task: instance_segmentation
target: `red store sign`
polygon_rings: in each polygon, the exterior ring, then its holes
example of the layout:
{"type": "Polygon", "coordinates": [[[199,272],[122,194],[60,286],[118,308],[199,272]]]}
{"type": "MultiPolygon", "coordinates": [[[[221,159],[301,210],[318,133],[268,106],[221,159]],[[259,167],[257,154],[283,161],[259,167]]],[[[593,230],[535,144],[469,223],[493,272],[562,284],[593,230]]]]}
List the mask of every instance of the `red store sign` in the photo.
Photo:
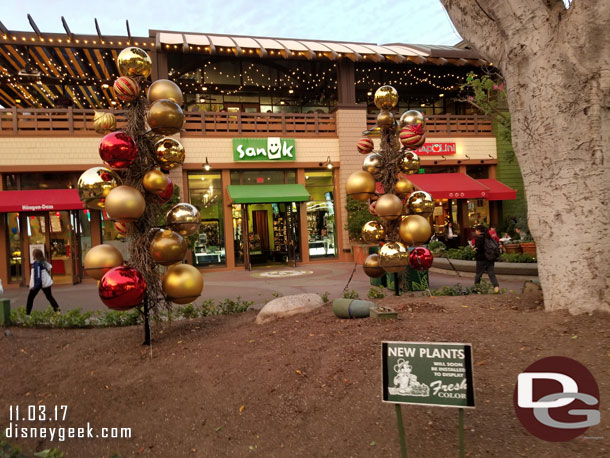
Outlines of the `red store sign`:
{"type": "Polygon", "coordinates": [[[456,143],[425,143],[421,147],[414,151],[420,156],[441,155],[447,155],[456,154],[456,143]]]}

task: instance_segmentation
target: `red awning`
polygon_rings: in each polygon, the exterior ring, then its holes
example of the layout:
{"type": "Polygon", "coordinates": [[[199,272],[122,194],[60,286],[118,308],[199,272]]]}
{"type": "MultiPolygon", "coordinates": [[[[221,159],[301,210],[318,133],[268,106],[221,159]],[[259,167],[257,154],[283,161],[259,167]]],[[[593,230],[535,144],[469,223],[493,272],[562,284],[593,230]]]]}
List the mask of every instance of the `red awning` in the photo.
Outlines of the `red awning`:
{"type": "Polygon", "coordinates": [[[428,192],[434,199],[475,199],[488,198],[489,192],[489,188],[478,181],[463,173],[440,173],[436,174],[417,174],[405,176],[416,187],[421,190],[428,192]]]}
{"type": "Polygon", "coordinates": [[[476,181],[478,181],[482,184],[490,189],[489,194],[487,198],[489,200],[516,200],[517,191],[504,184],[501,182],[494,179],[480,179],[476,181]]]}
{"type": "Polygon", "coordinates": [[[4,191],[0,192],[0,212],[25,212],[46,211],[69,210],[75,210],[84,208],[76,189],[51,189],[47,190],[4,191]]]}

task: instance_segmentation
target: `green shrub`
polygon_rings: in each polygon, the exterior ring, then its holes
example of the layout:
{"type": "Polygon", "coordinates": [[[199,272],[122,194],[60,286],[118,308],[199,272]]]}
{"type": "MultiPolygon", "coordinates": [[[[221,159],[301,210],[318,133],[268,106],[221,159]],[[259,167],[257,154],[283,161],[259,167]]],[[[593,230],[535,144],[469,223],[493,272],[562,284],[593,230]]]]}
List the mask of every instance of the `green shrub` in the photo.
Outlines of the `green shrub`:
{"type": "Polygon", "coordinates": [[[343,298],[352,299],[359,299],[360,297],[358,292],[354,290],[344,290],[343,294],[343,298]]]}
{"type": "Polygon", "coordinates": [[[362,241],[362,236],[361,234],[363,225],[368,221],[377,220],[379,219],[370,214],[368,202],[364,202],[355,200],[348,196],[346,207],[348,214],[346,228],[349,234],[349,239],[355,241],[362,241]]]}
{"type": "Polygon", "coordinates": [[[428,243],[428,249],[434,254],[441,254],[445,252],[447,248],[445,244],[441,241],[433,240],[428,243]]]}
{"type": "Polygon", "coordinates": [[[475,260],[475,251],[472,247],[468,246],[463,246],[465,247],[453,248],[446,251],[445,256],[450,259],[467,260],[475,260]]]}
{"type": "Polygon", "coordinates": [[[500,256],[499,261],[503,262],[522,263],[533,263],[537,262],[536,259],[529,254],[525,253],[504,253],[500,256]]]}
{"type": "Polygon", "coordinates": [[[324,303],[328,303],[329,301],[329,294],[331,294],[327,291],[325,291],[321,296],[322,299],[324,303]]]}
{"type": "MultiPolygon", "coordinates": [[[[441,288],[431,290],[431,296],[461,296],[473,294],[493,294],[494,290],[493,285],[484,279],[483,278],[479,285],[474,285],[467,287],[460,284],[456,284],[452,286],[444,286],[441,288]]],[[[500,289],[501,294],[502,293],[506,292],[506,289],[500,289]]]]}
{"type": "Polygon", "coordinates": [[[367,297],[370,299],[381,299],[385,297],[385,293],[383,288],[380,286],[376,287],[371,287],[369,290],[367,297]]]}

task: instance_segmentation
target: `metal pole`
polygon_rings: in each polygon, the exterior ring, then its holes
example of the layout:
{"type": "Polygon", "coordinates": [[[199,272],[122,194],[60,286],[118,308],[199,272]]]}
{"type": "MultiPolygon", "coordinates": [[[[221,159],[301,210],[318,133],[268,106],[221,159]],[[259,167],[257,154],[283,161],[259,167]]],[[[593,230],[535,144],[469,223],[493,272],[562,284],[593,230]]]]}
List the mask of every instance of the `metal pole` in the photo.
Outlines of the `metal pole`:
{"type": "Polygon", "coordinates": [[[398,273],[394,273],[394,290],[395,296],[400,296],[400,291],[399,278],[398,273]]]}
{"type": "Polygon", "coordinates": [[[458,417],[459,439],[459,456],[460,458],[464,458],[465,456],[464,443],[464,409],[459,407],[458,412],[458,417]]]}
{"type": "Polygon", "coordinates": [[[401,458],[407,458],[407,449],[405,437],[404,432],[403,421],[401,411],[401,404],[395,404],[395,408],[397,419],[398,428],[400,444],[401,448],[401,458]]]}
{"type": "Polygon", "coordinates": [[[151,341],[150,328],[149,317],[149,313],[148,296],[149,295],[145,294],[143,303],[144,309],[144,321],[145,335],[145,339],[143,343],[143,345],[150,345],[151,341]]]}

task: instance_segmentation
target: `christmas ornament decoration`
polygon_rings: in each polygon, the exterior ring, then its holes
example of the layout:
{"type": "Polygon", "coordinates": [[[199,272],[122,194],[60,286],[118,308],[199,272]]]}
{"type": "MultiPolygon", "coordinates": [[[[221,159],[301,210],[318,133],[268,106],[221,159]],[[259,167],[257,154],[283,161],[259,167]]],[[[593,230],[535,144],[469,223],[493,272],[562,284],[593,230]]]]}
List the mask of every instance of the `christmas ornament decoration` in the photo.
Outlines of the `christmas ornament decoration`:
{"type": "Polygon", "coordinates": [[[185,264],[179,264],[170,268],[163,277],[162,284],[163,290],[170,301],[179,304],[187,304],[197,299],[201,294],[204,284],[202,275],[195,267],[185,264]]]}
{"type": "Polygon", "coordinates": [[[382,224],[378,221],[369,221],[363,225],[362,230],[362,237],[365,242],[372,244],[376,244],[384,240],[385,235],[385,231],[382,224]]]}
{"type": "Polygon", "coordinates": [[[365,158],[363,162],[363,166],[362,167],[363,171],[370,173],[376,179],[378,179],[379,174],[381,171],[381,156],[376,153],[369,153],[365,158]]]}
{"type": "Polygon", "coordinates": [[[147,98],[150,104],[161,99],[167,99],[171,100],[180,106],[183,104],[183,95],[181,90],[177,84],[167,79],[161,79],[153,82],[149,88],[147,94],[147,98]]]}
{"type": "Polygon", "coordinates": [[[151,256],[156,263],[164,266],[168,266],[183,261],[186,255],[187,249],[187,244],[182,236],[171,230],[159,230],[153,238],[150,247],[151,256]]]}
{"type": "Polygon", "coordinates": [[[140,48],[134,47],[129,47],[122,50],[117,57],[117,65],[120,76],[148,78],[152,70],[152,61],[147,52],[140,48]]]}
{"type": "Polygon", "coordinates": [[[400,129],[406,126],[411,126],[420,125],[425,129],[425,119],[424,115],[420,112],[416,110],[408,110],[403,112],[399,119],[398,125],[400,129]]]}
{"type": "Polygon", "coordinates": [[[412,183],[406,179],[401,179],[396,182],[395,187],[395,193],[399,198],[404,199],[413,192],[414,188],[412,183]]]}
{"type": "Polygon", "coordinates": [[[179,203],[170,209],[166,215],[166,221],[168,226],[173,230],[183,236],[189,236],[195,234],[199,230],[201,218],[199,210],[193,205],[186,203],[179,203]]]}
{"type": "Polygon", "coordinates": [[[403,207],[401,199],[397,196],[393,194],[388,193],[380,196],[376,202],[375,209],[378,216],[384,220],[389,221],[397,219],[401,217],[402,213],[403,207]]]}
{"type": "Polygon", "coordinates": [[[398,242],[387,242],[379,249],[379,266],[388,272],[394,273],[404,271],[406,266],[408,265],[408,251],[402,243],[398,242]]]}
{"type": "Polygon", "coordinates": [[[95,132],[101,134],[105,134],[114,131],[116,128],[116,118],[114,114],[107,112],[101,112],[95,111],[93,124],[95,132]]]}
{"type": "Polygon", "coordinates": [[[430,223],[425,217],[418,215],[407,215],[402,220],[399,227],[399,235],[401,240],[407,245],[412,246],[423,244],[429,240],[432,234],[432,229],[430,223]]]}
{"type": "Polygon", "coordinates": [[[132,78],[125,76],[121,76],[114,81],[113,87],[115,95],[121,100],[125,102],[131,102],[135,100],[138,96],[140,89],[138,83],[132,78]]]}
{"type": "Polygon", "coordinates": [[[409,149],[414,149],[424,144],[425,142],[425,133],[422,124],[418,124],[414,125],[406,126],[400,130],[399,139],[403,147],[409,149]]]}
{"type": "Polygon", "coordinates": [[[113,246],[106,244],[103,244],[92,247],[86,254],[83,262],[86,275],[99,280],[110,270],[123,264],[123,257],[119,250],[113,246]]]}
{"type": "Polygon", "coordinates": [[[374,96],[374,102],[377,107],[381,110],[389,110],[395,107],[398,102],[399,98],[398,93],[394,87],[388,85],[384,85],[377,89],[374,96]]]}
{"type": "Polygon", "coordinates": [[[374,194],[375,190],[375,178],[370,173],[363,171],[357,171],[349,176],[346,183],[346,194],[356,200],[365,201],[369,199],[370,195],[374,194]]]}
{"type": "Polygon", "coordinates": [[[105,200],[109,192],[121,184],[121,180],[115,172],[105,167],[94,167],[85,171],[78,179],[77,186],[79,197],[84,206],[89,209],[98,210],[103,209],[105,200]]]}
{"type": "Polygon", "coordinates": [[[168,176],[166,176],[168,182],[166,188],[160,193],[158,195],[162,202],[167,202],[172,198],[174,191],[174,185],[173,183],[168,176]]]}
{"type": "Polygon", "coordinates": [[[376,200],[372,200],[371,198],[369,206],[369,213],[373,216],[378,216],[376,211],[375,208],[376,200]]]}
{"type": "Polygon", "coordinates": [[[432,266],[433,262],[433,255],[427,248],[423,247],[417,247],[410,252],[409,257],[409,263],[410,267],[416,270],[422,271],[427,270],[432,266]]]}
{"type": "Polygon", "coordinates": [[[115,221],[114,224],[115,229],[121,234],[124,235],[126,235],[128,231],[127,223],[124,223],[120,221],[115,221]]]}
{"type": "Polygon", "coordinates": [[[184,121],[184,115],[182,110],[176,102],[168,99],[161,99],[152,103],[148,112],[147,121],[152,131],[159,134],[168,135],[172,135],[180,132],[184,121]]]}
{"type": "Polygon", "coordinates": [[[406,205],[411,213],[416,214],[423,216],[428,216],[432,214],[434,210],[434,201],[431,195],[424,191],[415,191],[408,197],[406,205]]]}
{"type": "Polygon", "coordinates": [[[113,132],[104,136],[100,142],[99,153],[102,160],[108,167],[115,168],[127,168],[135,161],[138,151],[136,144],[132,137],[123,132],[113,132]]]}
{"type": "Polygon", "coordinates": [[[125,266],[118,266],[108,271],[101,279],[99,283],[98,290],[100,298],[107,307],[117,310],[127,310],[141,304],[144,298],[147,286],[145,279],[139,271],[133,268],[125,266]]]}
{"type": "Polygon", "coordinates": [[[378,254],[375,253],[368,256],[365,260],[363,265],[363,269],[366,275],[372,278],[378,278],[385,275],[386,271],[380,266],[380,259],[378,254]]]}
{"type": "Polygon", "coordinates": [[[411,151],[407,151],[404,155],[403,159],[399,164],[400,171],[405,174],[410,175],[414,174],[418,172],[420,167],[420,161],[419,157],[415,152],[411,151]]]}
{"type": "Polygon", "coordinates": [[[156,195],[160,195],[165,192],[167,187],[170,182],[169,177],[165,174],[158,170],[154,169],[147,172],[144,176],[142,180],[142,184],[145,190],[151,193],[156,195]]]}
{"type": "Polygon", "coordinates": [[[372,152],[374,148],[374,141],[369,138],[364,137],[359,140],[357,144],[357,149],[360,154],[368,154],[372,152]]]}
{"type": "Polygon", "coordinates": [[[169,137],[165,137],[155,142],[155,148],[156,154],[155,159],[160,168],[167,171],[180,165],[184,162],[185,156],[185,150],[182,144],[178,141],[169,137]]]}
{"type": "Polygon", "coordinates": [[[117,220],[124,222],[132,222],[138,220],[144,212],[146,206],[144,198],[140,192],[134,188],[126,185],[121,185],[111,190],[106,198],[105,205],[105,209],[110,219],[117,220]]]}
{"type": "Polygon", "coordinates": [[[392,113],[386,110],[381,110],[377,117],[377,124],[381,129],[385,129],[389,128],[393,126],[395,121],[394,116],[392,113]]]}

